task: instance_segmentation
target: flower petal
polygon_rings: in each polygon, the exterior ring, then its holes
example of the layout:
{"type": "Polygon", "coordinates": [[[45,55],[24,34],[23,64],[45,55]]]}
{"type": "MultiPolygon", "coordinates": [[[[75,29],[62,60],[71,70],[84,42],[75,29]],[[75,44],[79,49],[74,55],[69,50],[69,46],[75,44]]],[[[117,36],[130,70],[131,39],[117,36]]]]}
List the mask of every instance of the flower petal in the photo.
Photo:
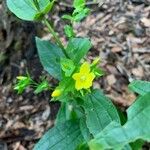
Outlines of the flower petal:
{"type": "Polygon", "coordinates": [[[88,73],[88,79],[92,81],[93,81],[94,77],[95,79],[95,75],[92,71],[89,75],[88,73]]]}
{"type": "Polygon", "coordinates": [[[86,74],[90,72],[90,64],[88,62],[84,62],[81,66],[80,69],[80,73],[82,73],[86,74]]]}
{"type": "Polygon", "coordinates": [[[77,73],[73,74],[72,78],[75,80],[80,80],[80,73],[77,73]]]}
{"type": "Polygon", "coordinates": [[[84,84],[84,88],[87,89],[91,87],[94,79],[95,77],[94,73],[92,71],[91,73],[87,75],[87,79],[84,84]]]}
{"type": "Polygon", "coordinates": [[[76,80],[75,87],[78,91],[79,90],[83,89],[83,83],[78,80],[77,82],[76,80]]]}

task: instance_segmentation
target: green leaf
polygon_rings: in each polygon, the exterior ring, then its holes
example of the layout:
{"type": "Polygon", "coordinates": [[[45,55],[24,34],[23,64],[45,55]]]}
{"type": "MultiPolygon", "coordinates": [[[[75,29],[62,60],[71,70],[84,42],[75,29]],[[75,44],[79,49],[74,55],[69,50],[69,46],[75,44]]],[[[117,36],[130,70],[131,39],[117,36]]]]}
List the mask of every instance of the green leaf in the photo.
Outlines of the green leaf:
{"type": "Polygon", "coordinates": [[[88,144],[87,143],[83,143],[79,145],[78,146],[75,150],[90,150],[88,144]]]}
{"type": "Polygon", "coordinates": [[[87,16],[88,16],[89,12],[90,14],[90,9],[86,8],[84,10],[83,8],[80,12],[76,13],[73,15],[74,21],[79,22],[80,21],[87,16]]]}
{"type": "Polygon", "coordinates": [[[75,64],[79,64],[81,59],[84,57],[91,47],[92,46],[91,43],[88,38],[74,38],[70,39],[68,44],[66,50],[69,56],[74,62],[75,64]]]}
{"type": "Polygon", "coordinates": [[[150,82],[147,81],[136,80],[132,81],[129,85],[129,89],[132,90],[132,91],[137,93],[141,95],[145,95],[146,93],[150,92],[150,82]]]}
{"type": "Polygon", "coordinates": [[[64,123],[66,121],[72,120],[76,119],[76,114],[74,110],[73,111],[73,106],[68,103],[70,102],[66,103],[62,103],[61,106],[61,107],[57,115],[56,123],[64,123]]]}
{"type": "Polygon", "coordinates": [[[91,134],[86,124],[86,117],[85,119],[84,117],[80,119],[80,129],[83,136],[86,142],[87,142],[91,141],[89,140],[92,139],[93,136],[91,134]]]}
{"type": "Polygon", "coordinates": [[[132,148],[132,150],[142,150],[142,146],[143,146],[145,142],[142,140],[138,140],[132,143],[130,143],[130,144],[132,148]]]}
{"type": "Polygon", "coordinates": [[[64,15],[63,14],[62,19],[64,19],[68,20],[73,21],[73,17],[70,15],[64,15]]]}
{"type": "Polygon", "coordinates": [[[85,6],[85,0],[74,0],[73,4],[74,8],[76,8],[77,9],[85,6]]]}
{"type": "Polygon", "coordinates": [[[48,41],[43,40],[39,38],[36,38],[36,44],[38,51],[40,59],[41,62],[45,70],[51,75],[55,78],[60,80],[62,75],[61,73],[60,58],[66,57],[63,55],[65,54],[63,54],[61,49],[56,45],[55,45],[52,43],[48,41]]]}
{"type": "Polygon", "coordinates": [[[70,100],[71,97],[69,95],[71,91],[71,94],[74,90],[74,80],[72,78],[68,77],[63,77],[63,78],[59,83],[58,87],[56,88],[61,89],[62,89],[63,95],[62,93],[62,97],[61,95],[59,100],[63,102],[68,102],[66,101],[70,100]]]}
{"type": "Polygon", "coordinates": [[[67,102],[63,102],[62,101],[61,106],[57,115],[56,121],[57,125],[59,123],[64,123],[66,121],[72,120],[76,120],[82,117],[83,115],[79,109],[79,108],[77,109],[74,104],[73,102],[75,101],[68,101],[70,100],[68,97],[67,101],[68,100],[67,102]]]}
{"type": "Polygon", "coordinates": [[[119,115],[118,114],[116,109],[112,103],[111,100],[104,96],[102,92],[98,90],[94,90],[93,92],[85,97],[84,100],[85,101],[83,106],[86,114],[86,122],[87,126],[92,134],[95,136],[96,135],[101,131],[108,125],[112,122],[115,121],[119,123],[120,123],[119,115]]]}
{"type": "Polygon", "coordinates": [[[69,25],[65,25],[64,29],[65,33],[68,38],[71,38],[75,36],[75,34],[72,27],[69,25]]]}
{"type": "Polygon", "coordinates": [[[128,110],[127,109],[128,120],[125,125],[122,126],[116,122],[113,122],[110,124],[102,131],[97,135],[95,139],[94,139],[88,144],[95,143],[96,143],[102,146],[103,146],[104,149],[117,149],[121,150],[126,144],[133,142],[140,139],[143,140],[150,141],[150,98],[150,93],[148,93],[143,96],[141,96],[136,100],[134,104],[130,106],[128,110]]]}
{"type": "Polygon", "coordinates": [[[126,145],[121,149],[124,150],[132,150],[131,146],[128,144],[126,145]]]}
{"type": "Polygon", "coordinates": [[[94,141],[90,142],[89,146],[90,150],[104,150],[103,146],[101,144],[97,143],[95,142],[97,141],[94,141]]]}
{"type": "Polygon", "coordinates": [[[55,122],[56,124],[61,123],[63,123],[67,121],[66,114],[66,103],[63,103],[62,101],[61,106],[62,107],[60,107],[58,112],[57,115],[55,122]]]}
{"type": "Polygon", "coordinates": [[[38,20],[44,15],[50,11],[53,5],[55,0],[49,1],[51,0],[38,0],[38,5],[40,10],[39,11],[35,4],[33,0],[7,0],[7,5],[11,12],[13,12],[17,17],[21,19],[30,21],[37,20],[38,20]]]}
{"type": "MultiPolygon", "coordinates": [[[[43,0],[45,1],[41,0],[39,1],[39,5],[44,7],[43,11],[42,12],[43,14],[47,14],[52,8],[56,0],[43,0]],[[45,4],[48,3],[47,5],[45,4]]],[[[42,10],[42,9],[41,8],[41,10],[42,10]]]]}
{"type": "Polygon", "coordinates": [[[78,145],[83,142],[83,137],[80,130],[79,125],[79,121],[73,121],[75,122],[70,121],[66,121],[68,122],[58,124],[47,132],[35,146],[33,150],[75,150],[78,145]]]}
{"type": "Polygon", "coordinates": [[[123,113],[121,109],[117,107],[117,109],[121,123],[121,125],[124,125],[126,123],[127,119],[126,113],[124,111],[123,113]]]}
{"type": "Polygon", "coordinates": [[[71,76],[74,70],[75,70],[75,66],[73,61],[71,59],[63,58],[61,60],[61,67],[64,72],[66,77],[67,77],[71,76]]]}

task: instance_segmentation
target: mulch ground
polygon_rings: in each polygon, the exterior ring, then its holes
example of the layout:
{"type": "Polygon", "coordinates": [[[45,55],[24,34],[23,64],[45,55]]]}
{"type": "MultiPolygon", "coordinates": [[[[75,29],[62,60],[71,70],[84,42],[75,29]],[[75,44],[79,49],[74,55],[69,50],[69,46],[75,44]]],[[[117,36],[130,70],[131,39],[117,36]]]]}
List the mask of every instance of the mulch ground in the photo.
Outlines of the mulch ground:
{"type": "MultiPolygon", "coordinates": [[[[31,150],[34,145],[43,134],[47,130],[53,125],[57,111],[59,107],[59,103],[50,103],[50,92],[48,91],[38,95],[34,94],[32,89],[27,89],[22,95],[18,95],[13,89],[14,84],[16,80],[16,76],[24,73],[25,75],[27,68],[33,78],[38,81],[41,75],[49,76],[44,72],[39,60],[36,49],[34,39],[35,36],[39,36],[49,40],[49,39],[53,40],[49,34],[47,34],[47,29],[39,23],[23,22],[12,15],[7,9],[5,3],[0,0],[0,150],[31,150]]],[[[103,5],[100,5],[96,2],[88,2],[88,5],[92,10],[91,14],[80,24],[73,24],[78,37],[90,37],[93,44],[93,47],[88,55],[88,61],[92,61],[96,57],[101,57],[101,62],[100,66],[106,72],[105,76],[95,81],[94,85],[96,88],[100,88],[111,98],[114,103],[118,105],[124,110],[132,104],[136,97],[133,93],[128,90],[128,85],[133,79],[150,80],[150,4],[149,0],[130,0],[126,1],[112,0],[106,0],[103,5]]],[[[72,7],[69,2],[64,1],[57,4],[54,11],[50,16],[63,42],[66,43],[66,39],[63,32],[63,26],[65,22],[61,20],[61,16],[72,11],[72,7]]],[[[55,82],[49,77],[50,82],[55,82]]]]}

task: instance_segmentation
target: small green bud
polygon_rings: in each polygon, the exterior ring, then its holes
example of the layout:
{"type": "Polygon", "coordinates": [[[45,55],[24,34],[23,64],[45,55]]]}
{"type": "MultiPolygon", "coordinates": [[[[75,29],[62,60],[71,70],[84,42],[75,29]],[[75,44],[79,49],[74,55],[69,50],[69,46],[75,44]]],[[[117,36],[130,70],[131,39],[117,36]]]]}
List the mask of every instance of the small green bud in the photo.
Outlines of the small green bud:
{"type": "Polygon", "coordinates": [[[17,79],[18,79],[17,83],[14,88],[14,89],[18,91],[18,94],[20,94],[24,91],[26,87],[30,85],[32,80],[31,80],[30,76],[18,76],[17,79]]]}
{"type": "Polygon", "coordinates": [[[38,94],[45,90],[47,90],[49,87],[49,85],[47,81],[46,80],[44,81],[39,84],[38,85],[35,91],[33,92],[36,94],[38,94]]]}

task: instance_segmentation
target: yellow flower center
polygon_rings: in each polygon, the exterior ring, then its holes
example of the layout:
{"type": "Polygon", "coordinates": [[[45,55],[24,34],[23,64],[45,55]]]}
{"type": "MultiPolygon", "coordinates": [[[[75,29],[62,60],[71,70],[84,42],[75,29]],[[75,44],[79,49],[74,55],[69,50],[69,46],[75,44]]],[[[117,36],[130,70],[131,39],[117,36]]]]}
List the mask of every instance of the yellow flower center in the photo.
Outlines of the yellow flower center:
{"type": "Polygon", "coordinates": [[[86,76],[84,75],[83,74],[80,78],[81,83],[82,82],[86,81],[86,76]]]}

